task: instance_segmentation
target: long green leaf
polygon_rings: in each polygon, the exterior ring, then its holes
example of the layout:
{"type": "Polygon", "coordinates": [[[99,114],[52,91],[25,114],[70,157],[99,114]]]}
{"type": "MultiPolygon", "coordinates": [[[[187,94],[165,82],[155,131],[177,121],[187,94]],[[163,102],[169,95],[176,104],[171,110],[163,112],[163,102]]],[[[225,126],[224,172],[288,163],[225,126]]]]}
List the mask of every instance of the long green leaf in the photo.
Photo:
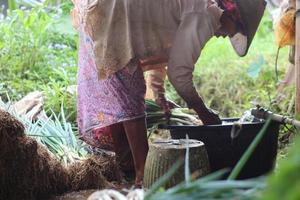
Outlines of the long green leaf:
{"type": "Polygon", "coordinates": [[[228,180],[232,180],[236,179],[245,165],[247,161],[248,161],[250,157],[265,134],[267,129],[269,126],[271,122],[271,118],[268,118],[264,125],[258,134],[254,139],[243,155],[242,157],[234,168],[230,174],[228,178],[228,180]]]}
{"type": "Polygon", "coordinates": [[[186,146],[187,144],[186,148],[185,163],[185,183],[188,184],[189,184],[191,180],[190,173],[189,158],[189,138],[187,134],[186,136],[187,143],[186,146]]]}
{"type": "Polygon", "coordinates": [[[145,200],[149,199],[151,196],[152,195],[170,179],[175,173],[183,163],[183,159],[182,161],[181,159],[177,161],[167,173],[163,176],[156,182],[153,185],[147,192],[145,196],[145,200]]]}
{"type": "Polygon", "coordinates": [[[17,9],[17,5],[16,0],[8,0],[8,9],[12,11],[13,10],[17,9]]]}

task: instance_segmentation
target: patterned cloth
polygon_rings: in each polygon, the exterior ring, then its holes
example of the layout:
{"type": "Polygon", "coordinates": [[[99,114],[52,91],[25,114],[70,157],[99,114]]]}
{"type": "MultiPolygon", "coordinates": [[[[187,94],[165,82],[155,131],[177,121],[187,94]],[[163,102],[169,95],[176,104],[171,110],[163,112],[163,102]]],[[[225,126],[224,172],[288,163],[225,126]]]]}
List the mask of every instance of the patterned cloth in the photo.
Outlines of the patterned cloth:
{"type": "Polygon", "coordinates": [[[235,3],[233,0],[219,0],[220,6],[221,8],[230,13],[231,17],[237,22],[242,23],[242,21],[241,17],[240,12],[235,3]]]}
{"type": "Polygon", "coordinates": [[[128,67],[126,67],[112,75],[108,78],[104,80],[98,80],[96,67],[94,62],[92,49],[93,43],[89,36],[80,30],[79,60],[78,79],[78,89],[77,106],[79,131],[85,140],[90,144],[101,148],[111,141],[109,130],[104,128],[117,123],[145,116],[145,105],[144,98],[146,90],[145,82],[142,69],[138,66],[137,62],[131,62],[130,65],[137,64],[137,70],[132,74],[128,72],[128,67]]]}

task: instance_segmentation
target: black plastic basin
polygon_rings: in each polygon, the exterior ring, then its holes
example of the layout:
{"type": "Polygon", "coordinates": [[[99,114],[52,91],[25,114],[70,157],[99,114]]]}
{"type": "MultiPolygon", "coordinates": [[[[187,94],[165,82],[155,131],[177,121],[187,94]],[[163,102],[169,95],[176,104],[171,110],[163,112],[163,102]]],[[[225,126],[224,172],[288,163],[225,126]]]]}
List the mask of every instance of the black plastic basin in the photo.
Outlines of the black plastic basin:
{"type": "MultiPolygon", "coordinates": [[[[204,143],[208,153],[211,170],[215,171],[226,168],[232,169],[237,163],[247,148],[261,129],[265,122],[259,121],[261,122],[245,123],[241,123],[240,130],[237,136],[232,139],[231,134],[234,125],[232,123],[223,125],[199,126],[186,126],[166,125],[159,127],[165,129],[169,129],[173,139],[177,139],[186,138],[186,134],[192,139],[200,140],[204,143]]],[[[261,141],[241,172],[238,178],[243,179],[255,177],[266,174],[272,170],[276,159],[279,128],[279,124],[272,121],[261,141]]],[[[224,119],[223,121],[232,122],[238,119],[224,119]]],[[[238,126],[234,126],[235,130],[237,130],[238,126]]]]}

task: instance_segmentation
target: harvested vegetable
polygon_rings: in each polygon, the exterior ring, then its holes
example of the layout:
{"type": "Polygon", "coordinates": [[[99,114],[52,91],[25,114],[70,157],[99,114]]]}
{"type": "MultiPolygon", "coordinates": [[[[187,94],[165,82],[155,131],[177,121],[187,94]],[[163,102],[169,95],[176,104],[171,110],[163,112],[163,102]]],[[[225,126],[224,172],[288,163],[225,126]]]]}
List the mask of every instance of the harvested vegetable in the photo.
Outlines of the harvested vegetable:
{"type": "Polygon", "coordinates": [[[63,104],[61,107],[61,112],[58,116],[53,112],[52,116],[44,118],[40,118],[35,121],[31,120],[28,116],[18,114],[15,109],[10,102],[5,103],[0,98],[0,108],[10,113],[25,125],[25,133],[29,136],[35,139],[46,146],[57,158],[65,164],[69,164],[77,160],[80,160],[86,157],[87,153],[84,148],[84,144],[80,143],[73,130],[70,123],[66,121],[65,114],[64,115],[63,104]]]}
{"type": "Polygon", "coordinates": [[[171,116],[169,122],[167,120],[162,108],[153,101],[151,100],[146,100],[147,126],[148,129],[155,129],[160,124],[168,124],[166,123],[173,125],[202,125],[202,123],[199,119],[195,114],[191,114],[190,110],[186,108],[175,108],[171,110],[171,116]]]}

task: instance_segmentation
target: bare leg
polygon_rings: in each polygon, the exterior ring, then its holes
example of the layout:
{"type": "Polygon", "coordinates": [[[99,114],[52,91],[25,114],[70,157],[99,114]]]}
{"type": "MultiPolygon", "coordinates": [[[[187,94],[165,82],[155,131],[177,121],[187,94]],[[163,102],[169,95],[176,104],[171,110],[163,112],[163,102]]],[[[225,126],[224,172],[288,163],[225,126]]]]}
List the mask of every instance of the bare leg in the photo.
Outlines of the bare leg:
{"type": "Polygon", "coordinates": [[[134,170],[133,158],[131,152],[130,148],[125,131],[125,130],[122,123],[118,123],[110,126],[110,130],[113,140],[114,144],[114,148],[116,155],[116,159],[119,164],[122,171],[127,172],[133,172],[134,170]]]}
{"type": "Polygon", "coordinates": [[[295,65],[291,64],[290,65],[287,72],[286,73],[283,82],[282,80],[278,88],[277,89],[276,93],[279,94],[282,92],[285,87],[290,85],[293,84],[295,76],[294,77],[295,71],[295,65]]]}
{"type": "Polygon", "coordinates": [[[136,186],[142,186],[144,170],[145,163],[148,151],[148,145],[147,134],[145,118],[141,118],[124,122],[123,123],[132,153],[134,161],[136,176],[135,182],[136,186]]]}

